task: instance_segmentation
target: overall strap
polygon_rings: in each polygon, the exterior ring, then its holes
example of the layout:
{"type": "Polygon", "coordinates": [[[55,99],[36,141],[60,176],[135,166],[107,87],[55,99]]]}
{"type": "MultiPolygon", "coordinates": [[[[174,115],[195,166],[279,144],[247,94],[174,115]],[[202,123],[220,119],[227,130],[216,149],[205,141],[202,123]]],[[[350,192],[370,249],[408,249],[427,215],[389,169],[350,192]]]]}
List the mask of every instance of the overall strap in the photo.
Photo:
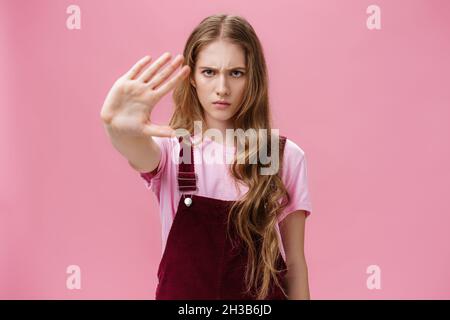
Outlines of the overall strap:
{"type": "Polygon", "coordinates": [[[287,137],[286,136],[282,136],[280,135],[279,145],[280,155],[280,167],[279,172],[281,172],[283,160],[284,151],[287,137]]]}
{"type": "Polygon", "coordinates": [[[179,155],[178,176],[178,187],[180,192],[187,191],[193,191],[197,190],[196,179],[197,177],[195,172],[194,159],[194,154],[193,150],[192,141],[189,136],[179,137],[180,149],[179,155]],[[185,148],[189,153],[190,151],[190,156],[183,157],[183,152],[185,148]],[[187,143],[186,140],[190,140],[187,143]]]}
{"type": "MultiPolygon", "coordinates": [[[[187,191],[197,191],[197,186],[196,184],[197,176],[195,172],[194,157],[192,142],[189,135],[184,138],[179,136],[180,150],[179,154],[178,177],[178,187],[180,192],[187,191]],[[185,148],[190,153],[190,157],[188,156],[184,160],[183,153],[185,148]],[[187,142],[183,139],[190,140],[187,142]]],[[[282,168],[282,161],[284,152],[284,148],[286,143],[286,137],[280,135],[279,145],[280,153],[280,172],[282,168]]]]}

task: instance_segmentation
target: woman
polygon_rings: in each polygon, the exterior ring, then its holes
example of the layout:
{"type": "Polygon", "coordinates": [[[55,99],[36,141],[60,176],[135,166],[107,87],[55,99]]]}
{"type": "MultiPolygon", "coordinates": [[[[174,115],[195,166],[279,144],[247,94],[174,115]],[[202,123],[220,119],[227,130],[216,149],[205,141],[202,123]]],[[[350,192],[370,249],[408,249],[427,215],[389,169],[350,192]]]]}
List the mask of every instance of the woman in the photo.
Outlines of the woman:
{"type": "Polygon", "coordinates": [[[272,135],[269,105],[267,71],[262,46],[251,25],[241,16],[215,15],[206,18],[193,30],[186,43],[183,54],[175,57],[169,65],[162,69],[172,57],[166,52],[148,67],[151,59],[148,55],[139,61],[113,85],[103,105],[101,117],[113,145],[144,178],[159,200],[163,230],[163,255],[158,271],[157,299],[309,299],[308,271],[304,251],[305,218],[311,214],[311,205],[308,193],[305,156],[302,149],[285,137],[272,135]],[[159,100],[172,89],[175,109],[168,126],[155,125],[151,120],[151,112],[159,100]],[[249,161],[261,150],[274,145],[279,146],[275,153],[268,152],[281,164],[276,174],[261,174],[261,169],[268,167],[261,160],[249,161]],[[256,133],[250,136],[249,141],[236,140],[228,134],[233,129],[256,133]],[[234,161],[203,161],[206,154],[221,153],[234,161]],[[214,141],[206,132],[213,131],[214,141]],[[200,131],[194,124],[200,124],[200,131]]]}

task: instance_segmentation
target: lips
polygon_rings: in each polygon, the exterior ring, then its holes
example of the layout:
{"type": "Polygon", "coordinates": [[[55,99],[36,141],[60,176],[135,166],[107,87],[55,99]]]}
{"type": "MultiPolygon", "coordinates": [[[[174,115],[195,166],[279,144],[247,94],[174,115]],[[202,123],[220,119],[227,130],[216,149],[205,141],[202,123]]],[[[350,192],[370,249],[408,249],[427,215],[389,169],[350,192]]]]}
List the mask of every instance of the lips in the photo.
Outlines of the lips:
{"type": "Polygon", "coordinates": [[[213,103],[216,109],[223,110],[228,108],[229,106],[230,108],[230,104],[228,103],[222,103],[217,102],[213,103]]]}
{"type": "Polygon", "coordinates": [[[215,101],[214,104],[221,105],[229,105],[231,104],[225,101],[215,101]]]}
{"type": "Polygon", "coordinates": [[[213,102],[214,106],[218,109],[222,109],[221,110],[228,108],[230,105],[230,103],[226,101],[217,101],[213,102]]]}

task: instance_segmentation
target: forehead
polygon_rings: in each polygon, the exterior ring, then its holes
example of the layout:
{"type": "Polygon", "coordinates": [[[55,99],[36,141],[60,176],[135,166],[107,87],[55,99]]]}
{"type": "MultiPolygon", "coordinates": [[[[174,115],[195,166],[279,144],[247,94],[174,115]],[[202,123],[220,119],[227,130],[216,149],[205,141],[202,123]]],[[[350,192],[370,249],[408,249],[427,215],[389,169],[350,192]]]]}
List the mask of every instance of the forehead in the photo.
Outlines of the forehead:
{"type": "Polygon", "coordinates": [[[223,67],[225,68],[233,66],[245,66],[245,53],[243,49],[238,45],[225,40],[219,40],[211,43],[202,48],[199,53],[197,59],[197,64],[203,66],[208,66],[223,67]]]}

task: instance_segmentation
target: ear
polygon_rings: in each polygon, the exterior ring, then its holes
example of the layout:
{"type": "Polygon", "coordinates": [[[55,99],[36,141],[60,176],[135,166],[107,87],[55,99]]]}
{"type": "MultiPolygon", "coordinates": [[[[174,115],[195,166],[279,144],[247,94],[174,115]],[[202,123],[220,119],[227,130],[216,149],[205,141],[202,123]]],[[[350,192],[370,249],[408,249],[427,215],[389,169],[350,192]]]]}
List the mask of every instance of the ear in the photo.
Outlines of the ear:
{"type": "Polygon", "coordinates": [[[195,79],[194,81],[193,77],[190,77],[190,81],[193,87],[196,88],[195,79]]]}

